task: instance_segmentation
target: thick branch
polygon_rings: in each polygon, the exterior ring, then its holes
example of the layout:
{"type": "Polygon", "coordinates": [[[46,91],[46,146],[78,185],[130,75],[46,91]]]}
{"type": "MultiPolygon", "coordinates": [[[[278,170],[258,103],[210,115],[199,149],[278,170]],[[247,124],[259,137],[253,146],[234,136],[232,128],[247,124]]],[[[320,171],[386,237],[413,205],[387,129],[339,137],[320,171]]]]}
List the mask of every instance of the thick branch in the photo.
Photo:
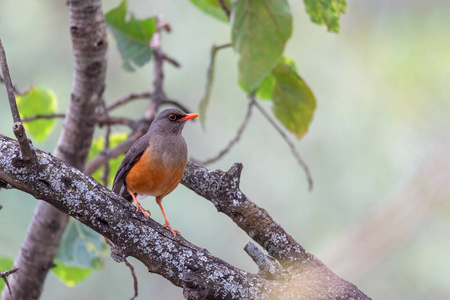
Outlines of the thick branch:
{"type": "Polygon", "coordinates": [[[228,172],[208,170],[201,166],[190,163],[184,177],[184,184],[211,200],[216,207],[231,217],[238,225],[247,230],[254,228],[248,233],[277,259],[289,274],[287,280],[268,280],[256,275],[245,272],[213,256],[209,252],[190,243],[180,236],[174,238],[169,231],[154,221],[136,213],[132,204],[105,188],[95,180],[47,153],[37,150],[39,168],[27,169],[22,166],[14,166],[11,162],[19,150],[17,142],[0,135],[0,180],[49,203],[72,216],[101,234],[113,243],[112,256],[119,261],[128,256],[132,256],[145,264],[150,271],[161,275],[176,285],[182,287],[185,297],[189,299],[355,299],[369,299],[352,284],[340,278],[329,270],[318,260],[306,252],[270,218],[266,211],[252,203],[239,189],[239,177],[242,165],[236,164],[228,172]],[[260,214],[255,216],[244,211],[246,209],[254,214],[260,214]],[[263,235],[261,227],[266,231],[263,235]]]}
{"type": "Polygon", "coordinates": [[[303,248],[289,235],[284,230],[284,229],[271,218],[267,211],[259,207],[248,199],[239,189],[240,177],[243,166],[239,163],[234,164],[227,173],[220,170],[211,171],[204,167],[196,163],[188,162],[182,184],[213,203],[218,211],[227,215],[244,231],[254,240],[260,244],[270,255],[278,260],[285,267],[290,265],[294,262],[308,259],[308,256],[303,248]]]}
{"type": "Polygon", "coordinates": [[[203,285],[201,290],[205,290],[209,299],[219,298],[240,299],[268,299],[261,296],[263,292],[263,279],[240,270],[213,256],[206,250],[198,247],[185,240],[180,236],[174,238],[169,231],[153,220],[148,219],[137,213],[132,205],[91,178],[47,153],[38,151],[38,162],[40,167],[34,170],[28,170],[21,167],[17,168],[11,164],[11,160],[18,148],[17,142],[0,135],[0,179],[19,189],[47,202],[77,219],[109,239],[115,246],[113,250],[115,259],[121,261],[123,257],[132,256],[144,263],[150,271],[162,275],[176,285],[182,287],[189,293],[189,289],[203,285]],[[241,284],[248,287],[247,289],[237,289],[241,284]]]}

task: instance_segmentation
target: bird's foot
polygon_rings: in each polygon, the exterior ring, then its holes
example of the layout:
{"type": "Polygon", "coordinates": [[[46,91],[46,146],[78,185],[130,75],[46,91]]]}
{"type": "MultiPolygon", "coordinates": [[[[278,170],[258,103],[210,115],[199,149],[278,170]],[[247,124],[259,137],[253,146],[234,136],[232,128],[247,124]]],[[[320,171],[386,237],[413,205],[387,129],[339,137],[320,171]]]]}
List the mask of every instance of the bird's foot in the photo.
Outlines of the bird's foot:
{"type": "Polygon", "coordinates": [[[151,216],[151,212],[147,209],[144,209],[138,201],[136,204],[136,212],[141,211],[148,220],[149,216],[151,216]]]}
{"type": "Polygon", "coordinates": [[[167,221],[166,223],[165,221],[165,225],[164,223],[163,228],[168,228],[172,233],[175,238],[176,236],[177,232],[179,235],[180,233],[178,230],[174,230],[167,221]]]}

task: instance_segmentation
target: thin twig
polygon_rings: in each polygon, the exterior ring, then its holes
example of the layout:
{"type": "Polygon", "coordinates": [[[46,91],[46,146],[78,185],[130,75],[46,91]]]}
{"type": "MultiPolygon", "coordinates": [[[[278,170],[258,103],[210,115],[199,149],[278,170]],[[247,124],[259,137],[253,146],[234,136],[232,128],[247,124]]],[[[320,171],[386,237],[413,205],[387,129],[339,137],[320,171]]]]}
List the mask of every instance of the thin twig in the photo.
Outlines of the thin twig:
{"type": "Polygon", "coordinates": [[[188,108],[176,101],[174,100],[166,99],[161,102],[161,105],[172,105],[180,109],[185,112],[192,112],[188,108]]]}
{"type": "Polygon", "coordinates": [[[304,170],[308,182],[309,190],[312,190],[313,186],[313,180],[308,167],[306,163],[303,160],[300,155],[297,151],[294,144],[291,142],[285,133],[270,116],[256,100],[254,95],[250,95],[250,101],[254,103],[254,104],[262,114],[269,122],[278,132],[288,145],[297,161],[304,170]]]}
{"type": "Polygon", "coordinates": [[[0,38],[0,57],[1,67],[8,98],[13,119],[14,123],[21,123],[21,119],[18,110],[13,87],[6,59],[6,54],[2,43],[0,38]]]}
{"type": "Polygon", "coordinates": [[[126,153],[131,147],[146,131],[138,130],[130,135],[126,140],[115,147],[102,152],[97,155],[90,160],[86,165],[84,171],[85,173],[90,175],[100,168],[101,166],[105,164],[105,161],[115,158],[122,154],[126,153]]]}
{"type": "Polygon", "coordinates": [[[163,66],[164,58],[163,60],[164,54],[161,47],[161,31],[164,27],[164,23],[160,18],[156,17],[157,26],[157,30],[152,36],[150,43],[150,48],[152,49],[154,65],[153,66],[153,75],[154,79],[153,84],[154,88],[153,97],[152,96],[153,101],[145,113],[145,117],[149,118],[155,115],[157,110],[161,103],[166,97],[163,88],[164,75],[163,66]]]}
{"type": "Polygon", "coordinates": [[[4,281],[8,289],[9,293],[10,299],[13,299],[12,291],[11,290],[7,277],[12,274],[18,271],[20,269],[17,268],[3,272],[0,272],[0,277],[3,278],[4,281]]]}
{"type": "Polygon", "coordinates": [[[233,45],[230,43],[225,43],[227,44],[218,45],[220,46],[215,46],[215,49],[218,50],[219,50],[231,47],[233,45]]]}
{"type": "Polygon", "coordinates": [[[97,120],[99,127],[105,126],[106,125],[110,126],[111,125],[122,125],[127,126],[133,129],[137,127],[136,126],[137,122],[133,120],[128,118],[118,117],[113,117],[99,116],[97,120]]]}
{"type": "Polygon", "coordinates": [[[258,274],[263,277],[270,280],[275,280],[273,279],[281,280],[286,274],[286,272],[277,261],[277,260],[261,251],[256,245],[249,241],[244,248],[245,252],[249,255],[258,267],[259,271],[258,274]]]}
{"type": "Polygon", "coordinates": [[[138,297],[138,282],[137,277],[135,273],[133,265],[131,263],[130,264],[126,258],[123,258],[124,262],[129,269],[130,269],[131,273],[134,283],[134,296],[129,300],[133,300],[138,297]]]}
{"type": "Polygon", "coordinates": [[[244,119],[236,134],[236,136],[229,142],[227,146],[214,157],[207,160],[206,161],[198,162],[199,163],[206,166],[207,165],[212,163],[215,162],[220,159],[231,150],[231,149],[239,140],[250,119],[252,111],[252,108],[254,104],[251,100],[248,105],[247,111],[244,119]]]}
{"type": "MultiPolygon", "coordinates": [[[[102,152],[102,153],[106,152],[109,148],[110,146],[110,137],[111,131],[110,124],[106,124],[106,127],[104,141],[104,146],[102,152]]],[[[102,180],[103,180],[103,184],[106,188],[108,185],[108,183],[110,168],[109,160],[106,160],[104,164],[104,170],[102,180]]],[[[102,98],[102,105],[104,116],[109,120],[109,116],[105,101],[102,98]]]]}
{"type": "Polygon", "coordinates": [[[163,53],[162,55],[162,59],[168,62],[174,66],[174,67],[179,68],[181,67],[181,65],[178,61],[171,57],[163,53]]]}
{"type": "Polygon", "coordinates": [[[215,71],[215,67],[216,55],[219,50],[232,46],[230,43],[218,46],[213,45],[210,52],[210,56],[207,71],[206,82],[205,87],[204,94],[199,104],[200,121],[203,128],[205,123],[206,117],[206,110],[209,104],[214,78],[215,71]]]}
{"type": "Polygon", "coordinates": [[[153,94],[149,92],[145,92],[143,93],[133,93],[131,94],[118,99],[112,103],[107,106],[107,110],[110,111],[129,102],[134,100],[141,99],[148,100],[152,98],[153,94]]]}
{"type": "MultiPolygon", "coordinates": [[[[104,115],[100,115],[97,119],[98,125],[101,127],[105,125],[123,125],[127,126],[131,128],[135,128],[136,126],[136,121],[135,121],[131,119],[119,117],[107,117],[104,115]]],[[[22,121],[24,123],[31,122],[42,119],[64,118],[65,118],[65,114],[59,113],[60,114],[36,115],[32,117],[23,118],[22,121]]]]}
{"type": "Polygon", "coordinates": [[[229,20],[230,18],[231,13],[229,8],[228,7],[225,2],[225,0],[219,0],[219,3],[221,7],[227,16],[229,20]]]}
{"type": "Polygon", "coordinates": [[[39,114],[32,117],[23,118],[22,122],[24,123],[28,122],[32,122],[41,119],[48,119],[61,118],[65,118],[65,114],[60,113],[58,114],[51,114],[45,115],[39,114]]]}
{"type": "Polygon", "coordinates": [[[5,51],[2,43],[0,38],[0,62],[4,81],[9,101],[10,107],[14,122],[13,127],[13,131],[15,135],[19,142],[20,147],[23,161],[28,162],[35,162],[36,159],[34,150],[31,146],[22,123],[18,109],[15,97],[14,90],[9,71],[7,63],[5,51]]]}
{"type": "MultiPolygon", "coordinates": [[[[13,90],[16,95],[21,95],[25,94],[34,87],[31,85],[24,91],[20,91],[13,83],[13,90]]],[[[4,80],[2,75],[0,73],[0,82],[4,83],[4,80]]]]}

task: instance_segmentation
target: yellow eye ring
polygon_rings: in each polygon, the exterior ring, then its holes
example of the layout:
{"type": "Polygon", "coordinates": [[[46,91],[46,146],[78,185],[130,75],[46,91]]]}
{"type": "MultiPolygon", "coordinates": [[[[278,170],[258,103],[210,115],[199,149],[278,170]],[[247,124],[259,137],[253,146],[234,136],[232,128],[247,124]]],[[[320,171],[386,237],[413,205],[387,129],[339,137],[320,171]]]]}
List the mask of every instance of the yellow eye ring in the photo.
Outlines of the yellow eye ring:
{"type": "Polygon", "coordinates": [[[169,120],[174,121],[177,119],[176,115],[174,114],[170,114],[169,116],[169,120]]]}

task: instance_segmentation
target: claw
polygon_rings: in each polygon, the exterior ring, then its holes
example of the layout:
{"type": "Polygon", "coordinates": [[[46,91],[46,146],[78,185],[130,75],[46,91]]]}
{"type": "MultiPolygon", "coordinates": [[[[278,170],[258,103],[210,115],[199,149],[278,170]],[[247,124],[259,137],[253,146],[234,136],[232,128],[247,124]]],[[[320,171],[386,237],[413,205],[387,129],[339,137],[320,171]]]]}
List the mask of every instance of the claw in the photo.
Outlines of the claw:
{"type": "Polygon", "coordinates": [[[174,230],[167,221],[166,223],[165,221],[165,225],[164,223],[163,228],[168,228],[172,233],[175,238],[176,236],[177,232],[179,235],[180,233],[178,230],[174,230]]]}
{"type": "Polygon", "coordinates": [[[151,213],[148,209],[144,209],[140,203],[139,203],[134,194],[134,192],[129,189],[128,190],[129,194],[131,195],[135,203],[136,207],[136,212],[141,211],[147,219],[148,219],[151,214],[151,213]]]}

